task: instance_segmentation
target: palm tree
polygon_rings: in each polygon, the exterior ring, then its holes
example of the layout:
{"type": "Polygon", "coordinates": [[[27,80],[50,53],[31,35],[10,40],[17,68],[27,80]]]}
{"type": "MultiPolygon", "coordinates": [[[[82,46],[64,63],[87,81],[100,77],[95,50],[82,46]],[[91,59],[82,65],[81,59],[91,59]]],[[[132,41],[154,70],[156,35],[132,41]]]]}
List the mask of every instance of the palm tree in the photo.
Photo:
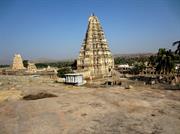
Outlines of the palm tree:
{"type": "Polygon", "coordinates": [[[151,66],[155,66],[156,65],[156,61],[157,59],[156,60],[157,56],[151,55],[153,56],[150,56],[148,60],[148,64],[151,66]]]}
{"type": "Polygon", "coordinates": [[[167,52],[166,50],[166,73],[171,73],[173,70],[175,66],[174,63],[175,58],[173,53],[170,48],[167,52]]]}
{"type": "Polygon", "coordinates": [[[156,71],[161,74],[162,73],[164,73],[165,68],[164,70],[165,66],[165,62],[166,50],[162,48],[160,48],[157,55],[157,58],[156,63],[157,61],[156,71]]]}
{"type": "Polygon", "coordinates": [[[167,74],[172,72],[174,68],[174,56],[172,51],[170,50],[165,51],[167,50],[163,48],[160,48],[158,52],[157,57],[156,64],[157,62],[156,71],[160,73],[167,74]]]}
{"type": "Polygon", "coordinates": [[[175,51],[176,54],[180,55],[180,41],[175,41],[175,43],[174,41],[172,45],[175,46],[177,45],[177,49],[175,51]]]}

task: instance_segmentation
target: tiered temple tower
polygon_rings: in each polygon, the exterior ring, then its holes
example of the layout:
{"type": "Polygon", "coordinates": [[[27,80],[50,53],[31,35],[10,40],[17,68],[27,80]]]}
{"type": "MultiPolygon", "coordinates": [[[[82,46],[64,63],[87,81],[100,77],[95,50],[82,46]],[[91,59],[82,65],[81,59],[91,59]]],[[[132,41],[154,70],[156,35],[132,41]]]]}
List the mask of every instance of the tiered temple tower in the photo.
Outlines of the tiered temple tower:
{"type": "Polygon", "coordinates": [[[28,62],[28,66],[27,69],[28,71],[26,72],[32,73],[36,73],[37,72],[37,68],[35,64],[33,63],[28,62]]]}
{"type": "Polygon", "coordinates": [[[12,69],[14,70],[18,70],[25,69],[24,65],[23,67],[23,62],[22,58],[20,54],[15,54],[13,60],[12,69]]]}
{"type": "Polygon", "coordinates": [[[77,60],[77,70],[80,71],[88,71],[90,72],[90,76],[92,76],[96,77],[108,75],[110,74],[112,69],[114,66],[114,60],[108,46],[108,44],[104,34],[103,30],[97,16],[92,15],[90,16],[88,22],[88,26],[84,41],[83,42],[82,47],[81,47],[79,56],[77,60]]]}

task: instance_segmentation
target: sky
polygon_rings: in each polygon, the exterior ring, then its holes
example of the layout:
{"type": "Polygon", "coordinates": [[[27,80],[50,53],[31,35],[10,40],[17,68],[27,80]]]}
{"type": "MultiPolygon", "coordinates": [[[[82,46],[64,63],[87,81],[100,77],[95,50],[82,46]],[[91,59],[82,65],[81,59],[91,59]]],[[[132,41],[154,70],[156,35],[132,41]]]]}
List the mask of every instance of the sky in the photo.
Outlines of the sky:
{"type": "Polygon", "coordinates": [[[59,60],[66,59],[73,59],[77,58],[81,46],[84,38],[88,23],[89,16],[93,13],[98,17],[105,33],[110,49],[113,54],[117,54],[157,52],[159,48],[172,48],[172,42],[180,39],[180,0],[0,0],[0,64],[10,64],[15,53],[20,53],[23,58],[29,60],[42,58],[59,60]]]}

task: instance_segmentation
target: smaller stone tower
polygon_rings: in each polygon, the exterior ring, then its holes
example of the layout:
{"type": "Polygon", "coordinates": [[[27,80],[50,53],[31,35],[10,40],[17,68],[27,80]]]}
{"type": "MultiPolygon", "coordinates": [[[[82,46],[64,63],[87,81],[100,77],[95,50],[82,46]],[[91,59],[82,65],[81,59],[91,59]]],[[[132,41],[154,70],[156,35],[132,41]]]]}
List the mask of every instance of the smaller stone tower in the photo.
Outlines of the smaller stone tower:
{"type": "Polygon", "coordinates": [[[24,64],[23,66],[23,61],[20,54],[15,54],[13,60],[12,69],[14,70],[18,70],[25,69],[24,64]]]}
{"type": "Polygon", "coordinates": [[[28,72],[32,73],[36,73],[37,72],[37,68],[35,64],[33,63],[28,62],[28,68],[27,66],[28,72]]]}

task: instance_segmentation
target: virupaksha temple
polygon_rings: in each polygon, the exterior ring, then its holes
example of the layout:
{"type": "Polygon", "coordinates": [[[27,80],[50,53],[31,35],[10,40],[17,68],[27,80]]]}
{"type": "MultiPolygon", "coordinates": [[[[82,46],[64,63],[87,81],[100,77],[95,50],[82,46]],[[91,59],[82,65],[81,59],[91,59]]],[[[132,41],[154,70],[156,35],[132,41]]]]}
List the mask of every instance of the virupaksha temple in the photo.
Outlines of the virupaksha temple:
{"type": "Polygon", "coordinates": [[[108,46],[108,42],[107,41],[98,17],[93,14],[89,17],[88,24],[88,26],[84,41],[80,50],[79,56],[77,60],[77,68],[78,72],[84,72],[84,77],[102,77],[110,75],[112,70],[114,67],[114,60],[112,56],[111,52],[108,46]]]}

